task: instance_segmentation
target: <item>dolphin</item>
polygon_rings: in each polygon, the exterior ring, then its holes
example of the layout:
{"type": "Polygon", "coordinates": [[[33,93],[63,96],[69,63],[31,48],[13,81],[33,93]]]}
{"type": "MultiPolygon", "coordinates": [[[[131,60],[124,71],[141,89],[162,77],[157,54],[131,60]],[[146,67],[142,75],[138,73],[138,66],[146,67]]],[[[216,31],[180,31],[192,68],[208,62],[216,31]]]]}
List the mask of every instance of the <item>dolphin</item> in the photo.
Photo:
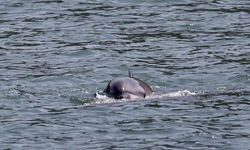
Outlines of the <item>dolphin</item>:
{"type": "Polygon", "coordinates": [[[125,77],[118,77],[111,80],[105,89],[104,92],[108,96],[116,99],[120,99],[124,98],[126,99],[139,98],[144,98],[147,96],[151,95],[153,92],[153,91],[149,85],[143,81],[137,78],[133,77],[131,72],[129,70],[129,76],[125,77]]]}

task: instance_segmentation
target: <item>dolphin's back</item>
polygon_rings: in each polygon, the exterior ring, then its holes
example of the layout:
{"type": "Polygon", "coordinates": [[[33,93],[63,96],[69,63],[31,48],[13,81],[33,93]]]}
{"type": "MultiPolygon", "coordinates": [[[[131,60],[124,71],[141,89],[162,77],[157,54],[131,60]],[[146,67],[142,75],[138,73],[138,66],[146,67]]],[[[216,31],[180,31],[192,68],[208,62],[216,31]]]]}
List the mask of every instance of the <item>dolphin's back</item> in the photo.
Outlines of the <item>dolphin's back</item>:
{"type": "Polygon", "coordinates": [[[143,97],[143,98],[151,94],[152,94],[153,91],[150,86],[141,80],[133,77],[119,77],[110,81],[108,85],[104,91],[107,95],[118,99],[123,98],[130,98],[135,96],[138,97],[143,97]]]}

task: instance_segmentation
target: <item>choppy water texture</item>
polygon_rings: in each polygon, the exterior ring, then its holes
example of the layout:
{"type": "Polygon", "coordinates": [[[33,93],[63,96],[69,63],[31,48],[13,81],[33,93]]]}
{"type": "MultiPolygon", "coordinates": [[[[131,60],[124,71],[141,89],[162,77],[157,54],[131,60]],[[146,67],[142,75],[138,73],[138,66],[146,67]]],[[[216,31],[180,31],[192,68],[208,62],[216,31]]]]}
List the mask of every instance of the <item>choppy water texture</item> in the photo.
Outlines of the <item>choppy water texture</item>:
{"type": "Polygon", "coordinates": [[[205,1],[195,0],[99,0],[90,1],[78,0],[40,0],[0,0],[0,125],[0,149],[140,149],[172,149],[176,150],[189,149],[223,149],[227,150],[244,149],[250,149],[250,10],[250,2],[246,0],[209,0],[205,1]],[[94,93],[101,92],[112,78],[123,75],[127,75],[128,67],[132,70],[135,76],[149,83],[156,92],[154,96],[145,99],[116,101],[100,95],[95,99],[91,98],[94,93]]]}

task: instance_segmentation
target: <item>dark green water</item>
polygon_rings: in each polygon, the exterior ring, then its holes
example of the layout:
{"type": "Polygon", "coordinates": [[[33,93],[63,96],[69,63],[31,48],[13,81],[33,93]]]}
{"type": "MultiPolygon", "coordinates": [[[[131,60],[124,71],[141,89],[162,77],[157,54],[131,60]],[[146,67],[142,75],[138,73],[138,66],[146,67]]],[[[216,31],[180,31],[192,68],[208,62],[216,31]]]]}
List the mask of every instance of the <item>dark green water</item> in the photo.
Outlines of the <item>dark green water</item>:
{"type": "Polygon", "coordinates": [[[24,149],[159,149],[189,150],[206,149],[242,150],[250,149],[250,15],[250,1],[246,0],[180,0],[176,1],[164,0],[120,0],[108,1],[102,0],[88,1],[74,0],[70,1],[58,0],[41,1],[37,0],[1,0],[0,5],[0,134],[0,150],[24,149]],[[128,67],[132,70],[135,76],[149,83],[155,91],[155,95],[149,98],[130,101],[125,100],[117,101],[107,98],[91,98],[93,94],[102,91],[113,77],[127,75],[128,67]]]}

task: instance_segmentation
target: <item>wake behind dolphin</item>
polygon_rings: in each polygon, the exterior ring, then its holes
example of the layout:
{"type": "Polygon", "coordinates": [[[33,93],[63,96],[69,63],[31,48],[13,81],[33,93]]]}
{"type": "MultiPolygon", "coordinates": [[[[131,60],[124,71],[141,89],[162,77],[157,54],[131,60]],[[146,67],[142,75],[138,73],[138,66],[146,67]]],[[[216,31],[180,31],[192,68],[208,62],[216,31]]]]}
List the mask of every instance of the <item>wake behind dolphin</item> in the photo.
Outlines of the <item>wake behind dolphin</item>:
{"type": "Polygon", "coordinates": [[[104,93],[109,97],[111,97],[117,99],[121,99],[126,98],[124,99],[140,98],[144,98],[147,96],[151,95],[153,92],[152,88],[145,82],[137,78],[133,77],[130,71],[129,72],[129,76],[127,77],[118,77],[110,81],[106,88],[105,87],[104,93]]]}

